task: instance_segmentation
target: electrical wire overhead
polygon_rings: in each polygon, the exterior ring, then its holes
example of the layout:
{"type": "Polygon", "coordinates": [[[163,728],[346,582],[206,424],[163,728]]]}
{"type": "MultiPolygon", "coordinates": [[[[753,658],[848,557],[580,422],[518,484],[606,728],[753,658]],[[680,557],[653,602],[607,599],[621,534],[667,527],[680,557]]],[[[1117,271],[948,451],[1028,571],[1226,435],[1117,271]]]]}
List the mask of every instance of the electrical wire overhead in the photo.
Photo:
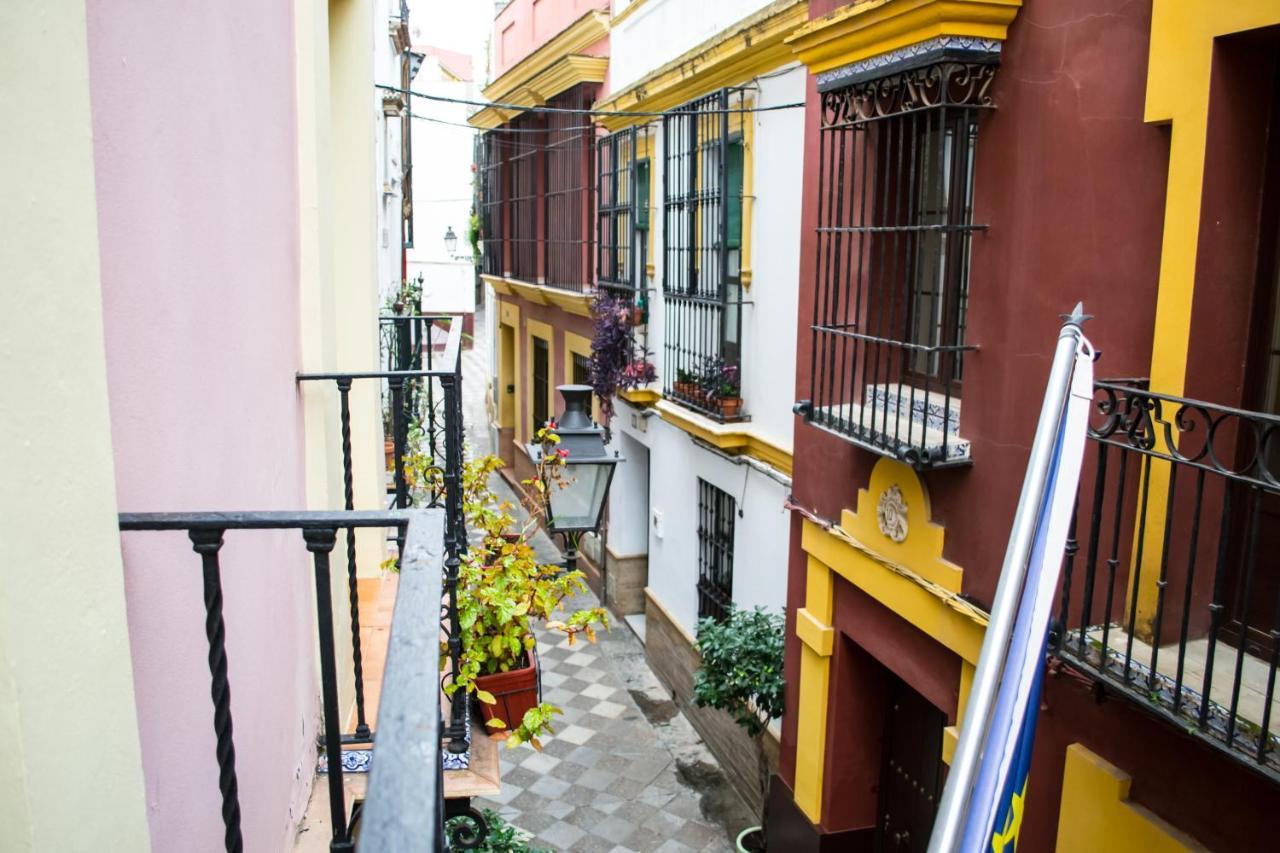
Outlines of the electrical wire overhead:
{"type": "Polygon", "coordinates": [[[441,95],[432,95],[383,84],[375,84],[375,88],[434,101],[524,112],[545,113],[567,113],[583,115],[629,117],[658,117],[687,115],[738,114],[768,112],[805,107],[803,102],[798,102],[759,107],[742,107],[692,111],[688,110],[644,111],[602,110],[591,108],[580,108],[518,105],[509,103],[450,97],[441,95]]]}

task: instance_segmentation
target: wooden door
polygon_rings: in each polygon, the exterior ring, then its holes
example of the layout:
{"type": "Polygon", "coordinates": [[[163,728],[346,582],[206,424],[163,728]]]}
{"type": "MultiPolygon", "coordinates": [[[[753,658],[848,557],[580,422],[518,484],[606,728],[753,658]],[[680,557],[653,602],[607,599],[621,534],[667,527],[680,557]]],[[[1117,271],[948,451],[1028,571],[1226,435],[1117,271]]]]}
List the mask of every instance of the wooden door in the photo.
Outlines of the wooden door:
{"type": "Polygon", "coordinates": [[[876,849],[885,853],[923,853],[927,850],[943,782],[943,767],[941,759],[942,732],[947,716],[899,679],[890,675],[883,762],[879,790],[876,849]]]}

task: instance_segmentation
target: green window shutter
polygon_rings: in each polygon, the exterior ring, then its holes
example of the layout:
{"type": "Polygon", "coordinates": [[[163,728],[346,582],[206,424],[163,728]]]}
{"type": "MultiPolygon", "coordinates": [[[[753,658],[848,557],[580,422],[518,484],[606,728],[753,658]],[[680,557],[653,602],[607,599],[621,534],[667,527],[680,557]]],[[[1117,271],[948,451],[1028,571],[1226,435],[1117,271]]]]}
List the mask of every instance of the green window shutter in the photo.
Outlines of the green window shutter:
{"type": "Polygon", "coordinates": [[[742,238],[743,176],[743,163],[744,151],[741,139],[730,141],[726,147],[726,164],[728,197],[726,201],[727,233],[727,247],[732,248],[741,248],[742,238]]]}
{"type": "Polygon", "coordinates": [[[633,196],[636,206],[634,222],[637,230],[647,231],[649,227],[650,187],[650,162],[647,158],[637,162],[634,167],[634,176],[635,184],[633,196]]]}

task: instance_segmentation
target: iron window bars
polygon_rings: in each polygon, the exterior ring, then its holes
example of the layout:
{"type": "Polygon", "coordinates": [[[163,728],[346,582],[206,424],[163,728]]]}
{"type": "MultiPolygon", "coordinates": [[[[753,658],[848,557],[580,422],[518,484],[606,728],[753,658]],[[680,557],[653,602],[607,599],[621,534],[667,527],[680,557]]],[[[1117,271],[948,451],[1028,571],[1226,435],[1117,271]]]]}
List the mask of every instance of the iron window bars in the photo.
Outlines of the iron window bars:
{"type": "Polygon", "coordinates": [[[476,137],[477,189],[477,211],[480,221],[480,241],[482,249],[481,269],[483,273],[500,277],[504,273],[503,204],[502,160],[504,156],[502,134],[490,131],[476,137]]]}
{"type": "MultiPolygon", "coordinates": [[[[590,281],[592,199],[591,186],[594,127],[586,113],[548,113],[546,119],[545,176],[545,285],[581,293],[590,281]]],[[[580,85],[552,98],[549,106],[586,110],[594,100],[594,87],[580,85]]]]}
{"type": "Polygon", "coordinates": [[[745,109],[745,89],[725,88],[685,104],[662,118],[664,168],[663,179],[664,256],[663,288],[665,308],[664,349],[664,396],[719,420],[734,417],[721,405],[723,378],[740,388],[742,283],[741,278],[744,122],[752,120],[749,113],[729,111],[745,109]]]}
{"type": "Polygon", "coordinates": [[[736,505],[733,496],[698,478],[698,512],[699,572],[697,588],[699,618],[711,618],[719,621],[728,617],[732,605],[733,571],[733,547],[736,505]]]}
{"type": "Polygon", "coordinates": [[[540,197],[539,164],[546,134],[543,113],[523,113],[508,124],[514,131],[503,142],[505,152],[503,162],[507,184],[505,212],[507,216],[506,229],[510,266],[505,269],[514,278],[533,283],[539,282],[539,208],[543,201],[540,197]]]}
{"type": "Polygon", "coordinates": [[[647,264],[651,161],[648,157],[648,128],[629,128],[598,139],[596,143],[597,180],[596,185],[597,236],[596,283],[619,298],[643,300],[645,273],[647,264]]]}
{"type": "Polygon", "coordinates": [[[1280,735],[1274,715],[1280,645],[1274,516],[1280,506],[1280,417],[1150,392],[1142,380],[1116,380],[1095,383],[1095,407],[1076,512],[1064,554],[1061,606],[1051,650],[1073,668],[1268,777],[1280,782],[1280,735]],[[1076,522],[1087,526],[1078,539],[1076,522]]]}
{"type": "Polygon", "coordinates": [[[992,105],[987,92],[995,71],[994,63],[945,61],[863,81],[822,93],[811,395],[799,408],[810,421],[873,451],[923,468],[969,463],[969,444],[958,436],[960,391],[965,351],[976,348],[965,341],[971,233],[986,226],[972,224],[972,186],[979,111],[992,105]]]}

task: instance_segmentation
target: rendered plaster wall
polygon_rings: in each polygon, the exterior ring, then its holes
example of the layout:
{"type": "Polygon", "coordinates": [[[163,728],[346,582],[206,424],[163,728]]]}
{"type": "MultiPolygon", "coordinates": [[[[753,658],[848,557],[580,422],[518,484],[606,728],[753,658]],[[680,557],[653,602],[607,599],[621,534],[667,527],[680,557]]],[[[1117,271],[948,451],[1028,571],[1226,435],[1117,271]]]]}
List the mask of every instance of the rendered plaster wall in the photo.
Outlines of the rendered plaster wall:
{"type": "Polygon", "coordinates": [[[4,827],[4,850],[17,852],[97,849],[106,838],[114,849],[144,851],[149,845],[120,552],[103,341],[85,12],[83,3],[7,3],[0,6],[0,132],[0,219],[6,226],[0,245],[0,362],[0,398],[6,401],[0,420],[0,465],[6,485],[0,489],[0,538],[6,558],[0,563],[0,729],[7,735],[0,756],[0,822],[4,827]]]}
{"type": "MultiPolygon", "coordinates": [[[[118,502],[129,511],[301,509],[306,506],[302,410],[293,377],[300,365],[299,138],[295,107],[294,11],[287,5],[267,6],[244,0],[201,6],[95,1],[88,3],[88,32],[107,371],[118,502]]],[[[300,534],[229,532],[222,556],[227,639],[243,829],[250,849],[279,850],[289,846],[311,784],[318,713],[311,569],[300,534]]],[[[133,534],[123,536],[125,580],[148,818],[154,850],[217,850],[223,837],[198,556],[182,534],[133,534]]]]}

